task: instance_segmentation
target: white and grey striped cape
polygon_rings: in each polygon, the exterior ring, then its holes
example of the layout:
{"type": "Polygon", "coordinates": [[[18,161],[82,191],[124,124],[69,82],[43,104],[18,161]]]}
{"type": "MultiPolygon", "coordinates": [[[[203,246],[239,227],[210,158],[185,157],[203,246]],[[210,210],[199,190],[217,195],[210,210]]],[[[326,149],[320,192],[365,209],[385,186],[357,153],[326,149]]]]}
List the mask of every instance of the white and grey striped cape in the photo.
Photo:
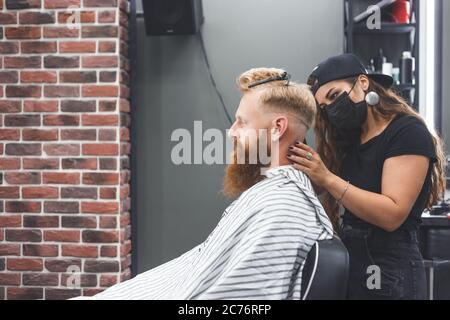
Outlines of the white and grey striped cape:
{"type": "Polygon", "coordinates": [[[225,210],[218,224],[205,241],[179,257],[141,274],[132,279],[113,286],[91,298],[96,299],[232,299],[301,299],[301,275],[305,258],[315,241],[331,238],[333,234],[332,226],[306,175],[290,166],[282,166],[267,170],[264,174],[268,177],[248,189],[225,210]]]}

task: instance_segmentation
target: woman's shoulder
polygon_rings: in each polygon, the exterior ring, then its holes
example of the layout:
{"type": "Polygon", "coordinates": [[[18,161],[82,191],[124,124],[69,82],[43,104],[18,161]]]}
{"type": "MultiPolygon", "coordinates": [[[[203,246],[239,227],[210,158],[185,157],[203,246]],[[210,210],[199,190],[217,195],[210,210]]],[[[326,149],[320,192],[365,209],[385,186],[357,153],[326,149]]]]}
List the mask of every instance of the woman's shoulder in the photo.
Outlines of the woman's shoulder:
{"type": "Polygon", "coordinates": [[[417,135],[423,136],[425,134],[431,136],[431,134],[428,129],[424,121],[418,117],[414,115],[404,114],[397,114],[391,122],[387,128],[386,133],[386,137],[389,141],[393,137],[400,134],[407,135],[411,138],[417,135]]]}
{"type": "Polygon", "coordinates": [[[436,157],[434,144],[432,135],[425,122],[415,115],[401,114],[395,117],[386,130],[384,142],[384,146],[385,158],[389,157],[410,154],[418,154],[427,156],[433,159],[436,157]]]}

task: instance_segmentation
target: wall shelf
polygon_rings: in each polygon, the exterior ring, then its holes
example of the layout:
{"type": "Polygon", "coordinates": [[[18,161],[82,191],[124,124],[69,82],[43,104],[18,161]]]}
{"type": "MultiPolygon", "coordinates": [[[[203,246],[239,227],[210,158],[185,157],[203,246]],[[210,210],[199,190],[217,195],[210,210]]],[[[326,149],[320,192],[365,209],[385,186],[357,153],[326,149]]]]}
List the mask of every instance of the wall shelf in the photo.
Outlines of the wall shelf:
{"type": "Polygon", "coordinates": [[[369,65],[372,58],[376,57],[381,48],[388,61],[392,63],[394,67],[399,67],[400,63],[400,59],[403,51],[410,51],[415,59],[415,84],[402,84],[394,85],[393,89],[399,93],[418,111],[419,93],[419,9],[419,0],[410,0],[411,6],[411,19],[410,23],[397,23],[388,21],[387,18],[392,7],[389,5],[382,8],[381,11],[382,20],[380,29],[369,29],[367,26],[367,17],[363,20],[355,23],[354,18],[367,10],[368,7],[379,3],[379,1],[373,0],[344,0],[344,23],[345,39],[344,48],[346,53],[353,53],[359,57],[365,65],[369,65]]]}
{"type": "MultiPolygon", "coordinates": [[[[358,23],[358,24],[353,25],[353,32],[359,34],[389,34],[406,33],[410,33],[416,30],[416,24],[414,23],[407,24],[387,23],[381,23],[380,29],[368,29],[366,25],[358,23]]],[[[348,32],[348,30],[345,31],[348,32]]]]}

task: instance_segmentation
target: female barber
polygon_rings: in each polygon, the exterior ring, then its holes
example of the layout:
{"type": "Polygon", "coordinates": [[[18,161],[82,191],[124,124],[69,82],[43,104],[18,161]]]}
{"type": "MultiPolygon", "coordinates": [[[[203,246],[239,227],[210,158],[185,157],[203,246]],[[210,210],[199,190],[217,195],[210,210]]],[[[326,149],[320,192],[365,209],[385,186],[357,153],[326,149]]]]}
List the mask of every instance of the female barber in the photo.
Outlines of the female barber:
{"type": "Polygon", "coordinates": [[[348,54],[330,58],[317,66],[313,71],[308,81],[318,105],[315,128],[317,152],[305,144],[299,143],[291,147],[288,157],[295,168],[307,174],[313,183],[318,193],[323,195],[324,206],[333,221],[338,222],[339,204],[345,209],[339,233],[350,255],[350,273],[348,292],[348,299],[425,299],[427,290],[423,260],[418,248],[417,231],[423,210],[430,207],[439,200],[445,189],[444,166],[444,156],[441,141],[428,130],[422,118],[396,94],[391,90],[392,78],[385,75],[369,75],[356,56],[348,54]]]}

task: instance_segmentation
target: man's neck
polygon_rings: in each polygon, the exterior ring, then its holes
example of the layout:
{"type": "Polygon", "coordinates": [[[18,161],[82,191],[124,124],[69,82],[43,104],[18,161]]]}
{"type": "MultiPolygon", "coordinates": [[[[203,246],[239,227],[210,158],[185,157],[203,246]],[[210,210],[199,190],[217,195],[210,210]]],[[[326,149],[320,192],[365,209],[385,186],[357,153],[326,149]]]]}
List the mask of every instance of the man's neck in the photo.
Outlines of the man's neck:
{"type": "Polygon", "coordinates": [[[282,166],[289,165],[290,165],[289,161],[281,159],[279,160],[281,161],[276,162],[272,162],[270,167],[269,167],[270,169],[282,166]]]}
{"type": "Polygon", "coordinates": [[[289,147],[294,145],[296,141],[302,141],[305,139],[303,138],[299,139],[296,139],[292,141],[289,141],[289,143],[280,143],[280,145],[278,149],[279,150],[279,154],[275,153],[277,152],[272,152],[271,157],[271,164],[269,168],[275,168],[280,166],[289,165],[291,164],[289,160],[287,158],[288,153],[288,149],[289,147]]]}

